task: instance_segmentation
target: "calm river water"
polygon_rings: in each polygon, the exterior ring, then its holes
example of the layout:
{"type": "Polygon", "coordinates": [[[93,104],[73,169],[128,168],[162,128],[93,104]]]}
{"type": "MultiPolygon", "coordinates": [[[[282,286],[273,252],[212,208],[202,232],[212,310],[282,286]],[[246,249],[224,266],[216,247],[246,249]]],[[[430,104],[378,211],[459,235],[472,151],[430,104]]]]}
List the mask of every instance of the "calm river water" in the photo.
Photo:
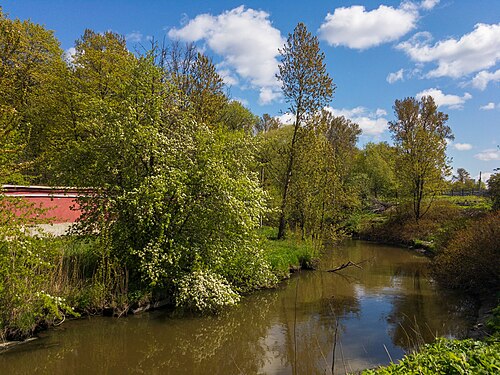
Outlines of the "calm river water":
{"type": "Polygon", "coordinates": [[[244,299],[241,304],[216,317],[175,317],[166,310],[118,319],[95,317],[70,322],[41,334],[39,339],[19,346],[0,355],[0,374],[209,374],[331,374],[335,326],[338,326],[335,354],[335,373],[344,373],[389,363],[389,355],[395,362],[418,342],[430,341],[437,335],[460,337],[466,334],[474,312],[471,302],[465,298],[439,291],[428,277],[428,259],[408,250],[358,241],[350,241],[324,255],[318,271],[302,271],[276,289],[258,292],[244,299]],[[362,262],[362,269],[350,267],[337,273],[324,272],[348,261],[362,262]]]}

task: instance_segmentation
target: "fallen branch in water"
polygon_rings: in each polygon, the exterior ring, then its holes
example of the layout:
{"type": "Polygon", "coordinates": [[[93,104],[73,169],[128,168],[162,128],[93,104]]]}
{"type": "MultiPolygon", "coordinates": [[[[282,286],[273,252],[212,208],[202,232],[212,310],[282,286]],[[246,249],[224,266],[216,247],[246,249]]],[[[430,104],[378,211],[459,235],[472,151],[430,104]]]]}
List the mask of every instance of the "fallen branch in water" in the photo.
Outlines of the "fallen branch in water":
{"type": "Polygon", "coordinates": [[[362,267],[358,264],[351,261],[347,261],[349,262],[342,264],[339,266],[333,269],[329,270],[326,271],[329,272],[336,272],[348,267],[353,266],[358,267],[356,268],[362,269],[362,267]]]}

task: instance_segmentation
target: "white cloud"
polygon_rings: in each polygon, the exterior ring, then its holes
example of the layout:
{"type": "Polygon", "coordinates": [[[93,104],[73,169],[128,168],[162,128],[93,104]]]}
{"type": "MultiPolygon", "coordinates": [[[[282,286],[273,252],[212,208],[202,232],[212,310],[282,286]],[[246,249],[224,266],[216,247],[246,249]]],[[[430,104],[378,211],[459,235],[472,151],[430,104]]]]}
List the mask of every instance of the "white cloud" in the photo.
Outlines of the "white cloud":
{"type": "Polygon", "coordinates": [[[456,150],[461,151],[465,151],[470,150],[472,149],[472,145],[467,143],[454,143],[453,146],[456,150]]]}
{"type": "Polygon", "coordinates": [[[279,116],[275,116],[276,119],[279,120],[280,123],[286,125],[290,125],[294,124],[295,120],[295,115],[291,113],[287,112],[279,116]]]}
{"type": "MultiPolygon", "coordinates": [[[[486,183],[494,173],[492,172],[482,172],[481,175],[481,181],[486,183]]],[[[479,175],[477,175],[475,179],[477,181],[479,181],[479,175]]]]}
{"type": "Polygon", "coordinates": [[[278,62],[276,58],[279,54],[278,50],[285,42],[281,35],[280,31],[272,26],[268,13],[241,6],[215,16],[208,14],[202,14],[197,16],[178,29],[174,28],[168,31],[169,38],[178,39],[191,42],[204,41],[210,49],[224,58],[224,66],[230,68],[241,78],[249,81],[252,86],[260,89],[260,102],[264,104],[277,99],[279,95],[279,84],[275,76],[278,71],[278,62]]]}
{"type": "Polygon", "coordinates": [[[322,39],[326,40],[329,45],[337,46],[341,45],[357,49],[364,49],[376,46],[385,43],[397,40],[415,28],[418,17],[418,11],[416,6],[410,2],[403,2],[399,8],[394,8],[390,6],[381,5],[376,9],[367,12],[364,6],[356,5],[349,7],[344,7],[336,8],[333,14],[328,13],[324,21],[319,30],[319,34],[322,39]]]}
{"type": "Polygon", "coordinates": [[[496,149],[487,149],[473,156],[477,159],[484,161],[500,160],[500,150],[496,149]]]}
{"type": "Polygon", "coordinates": [[[421,7],[422,8],[426,10],[430,10],[434,8],[440,1],[441,0],[423,0],[420,5],[421,7]]]}
{"type": "Polygon", "coordinates": [[[234,73],[230,68],[226,67],[226,64],[222,63],[221,63],[216,66],[218,74],[221,76],[225,83],[226,84],[230,86],[235,85],[237,85],[239,82],[238,78],[236,77],[234,73]]]}
{"type": "Polygon", "coordinates": [[[437,106],[449,107],[451,109],[459,109],[463,108],[463,104],[473,96],[466,92],[462,97],[455,95],[449,94],[445,94],[440,90],[435,88],[431,88],[423,91],[416,94],[416,98],[420,99],[424,96],[432,96],[437,106]]]}
{"type": "Polygon", "coordinates": [[[388,83],[392,84],[398,81],[402,81],[404,78],[404,73],[403,69],[401,69],[396,72],[389,73],[389,74],[386,79],[388,83]]]}
{"type": "Polygon", "coordinates": [[[259,91],[259,102],[262,106],[263,105],[269,104],[278,99],[282,96],[282,94],[278,87],[261,87],[259,91]]]}
{"type": "Polygon", "coordinates": [[[249,104],[248,100],[244,99],[245,98],[241,98],[237,97],[239,98],[233,98],[232,101],[236,101],[238,102],[245,107],[248,107],[249,105],[249,104]]]}
{"type": "Polygon", "coordinates": [[[496,108],[496,104],[492,102],[489,102],[489,103],[485,105],[480,107],[481,110],[492,110],[496,108]]]}
{"type": "Polygon", "coordinates": [[[500,69],[499,69],[494,72],[491,72],[484,70],[478,73],[472,80],[472,86],[481,90],[485,90],[489,82],[499,82],[500,80],[500,69]]]}
{"type": "Polygon", "coordinates": [[[337,109],[329,107],[326,109],[336,116],[343,116],[351,120],[359,125],[364,135],[369,135],[376,136],[382,134],[387,128],[388,120],[384,117],[387,113],[383,110],[379,109],[374,113],[363,107],[359,106],[352,109],[337,109]]]}
{"type": "Polygon", "coordinates": [[[73,64],[74,57],[76,53],[76,49],[73,47],[71,47],[66,50],[65,49],[64,55],[63,57],[66,62],[71,65],[72,64],[73,64]]]}
{"type": "Polygon", "coordinates": [[[143,35],[141,32],[137,31],[133,31],[132,33],[126,34],[125,39],[129,42],[141,42],[143,39],[143,35]]]}
{"type": "Polygon", "coordinates": [[[459,40],[452,38],[439,41],[431,46],[432,37],[428,32],[418,33],[408,41],[399,44],[397,48],[403,50],[413,61],[421,63],[436,63],[438,67],[427,73],[427,77],[441,77],[445,76],[454,78],[458,78],[468,74],[493,67],[500,59],[500,24],[475,24],[474,31],[464,35],[459,40]]]}

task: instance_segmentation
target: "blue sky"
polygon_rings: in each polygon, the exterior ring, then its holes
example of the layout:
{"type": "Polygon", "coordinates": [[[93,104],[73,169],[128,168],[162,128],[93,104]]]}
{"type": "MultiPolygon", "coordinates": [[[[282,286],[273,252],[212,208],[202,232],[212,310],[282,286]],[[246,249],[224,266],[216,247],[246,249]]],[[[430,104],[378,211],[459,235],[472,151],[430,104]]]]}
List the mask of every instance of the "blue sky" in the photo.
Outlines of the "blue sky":
{"type": "Polygon", "coordinates": [[[334,113],[344,115],[359,123],[363,130],[360,144],[370,141],[390,140],[386,122],[394,119],[392,107],[395,99],[430,94],[447,114],[456,139],[447,147],[454,169],[464,167],[476,178],[480,170],[485,177],[500,165],[500,87],[500,1],[494,0],[328,1],[303,0],[275,1],[126,1],[2,0],[0,4],[11,18],[30,19],[54,31],[63,49],[69,50],[87,27],[99,32],[110,30],[126,35],[131,51],[140,43],[146,46],[150,37],[160,40],[164,38],[195,42],[199,48],[212,57],[229,86],[230,96],[241,101],[256,114],[282,115],[288,109],[279,94],[279,86],[274,77],[277,67],[277,50],[298,22],[304,22],[312,33],[319,37],[322,49],[325,53],[328,70],[337,86],[331,106],[334,113]]]}

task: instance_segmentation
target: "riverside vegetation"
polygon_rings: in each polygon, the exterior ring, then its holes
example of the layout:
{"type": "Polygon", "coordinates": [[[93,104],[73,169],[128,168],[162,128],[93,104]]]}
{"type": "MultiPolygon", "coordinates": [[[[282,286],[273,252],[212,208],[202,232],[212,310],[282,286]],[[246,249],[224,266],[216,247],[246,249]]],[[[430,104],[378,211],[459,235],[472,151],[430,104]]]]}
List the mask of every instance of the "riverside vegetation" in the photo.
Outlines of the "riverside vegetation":
{"type": "MultiPolygon", "coordinates": [[[[449,174],[445,140],[453,138],[446,115],[438,110],[432,97],[402,99],[394,102],[395,120],[389,124],[395,145],[369,143],[361,150],[355,145],[361,132],[358,125],[323,109],[330,101],[336,86],[326,71],[318,41],[299,23],[282,48],[279,78],[294,124],[288,127],[268,115],[256,116],[238,102],[231,100],[213,62],[191,45],[161,45],[152,40],[150,48],[131,54],[122,35],[87,30],[75,44],[75,55],[65,56],[52,32],[30,21],[12,20],[0,10],[0,175],[1,184],[41,184],[92,189],[79,199],[83,214],[69,236],[54,238],[46,234],[29,235],[27,229],[41,223],[35,218],[38,209],[0,195],[0,333],[2,340],[29,337],[39,328],[61,323],[66,317],[107,312],[118,316],[162,299],[180,309],[211,314],[236,303],[245,293],[274,285],[296,267],[313,267],[323,241],[336,240],[353,233],[381,241],[423,246],[435,253],[435,277],[451,288],[465,288],[476,293],[497,293],[499,284],[499,174],[493,175],[489,182],[490,197],[466,206],[435,194],[451,188],[443,176],[449,174]]],[[[464,170],[453,182],[455,189],[476,184],[464,170]]],[[[469,352],[470,343],[450,344],[438,342],[454,351],[469,352]]]]}

